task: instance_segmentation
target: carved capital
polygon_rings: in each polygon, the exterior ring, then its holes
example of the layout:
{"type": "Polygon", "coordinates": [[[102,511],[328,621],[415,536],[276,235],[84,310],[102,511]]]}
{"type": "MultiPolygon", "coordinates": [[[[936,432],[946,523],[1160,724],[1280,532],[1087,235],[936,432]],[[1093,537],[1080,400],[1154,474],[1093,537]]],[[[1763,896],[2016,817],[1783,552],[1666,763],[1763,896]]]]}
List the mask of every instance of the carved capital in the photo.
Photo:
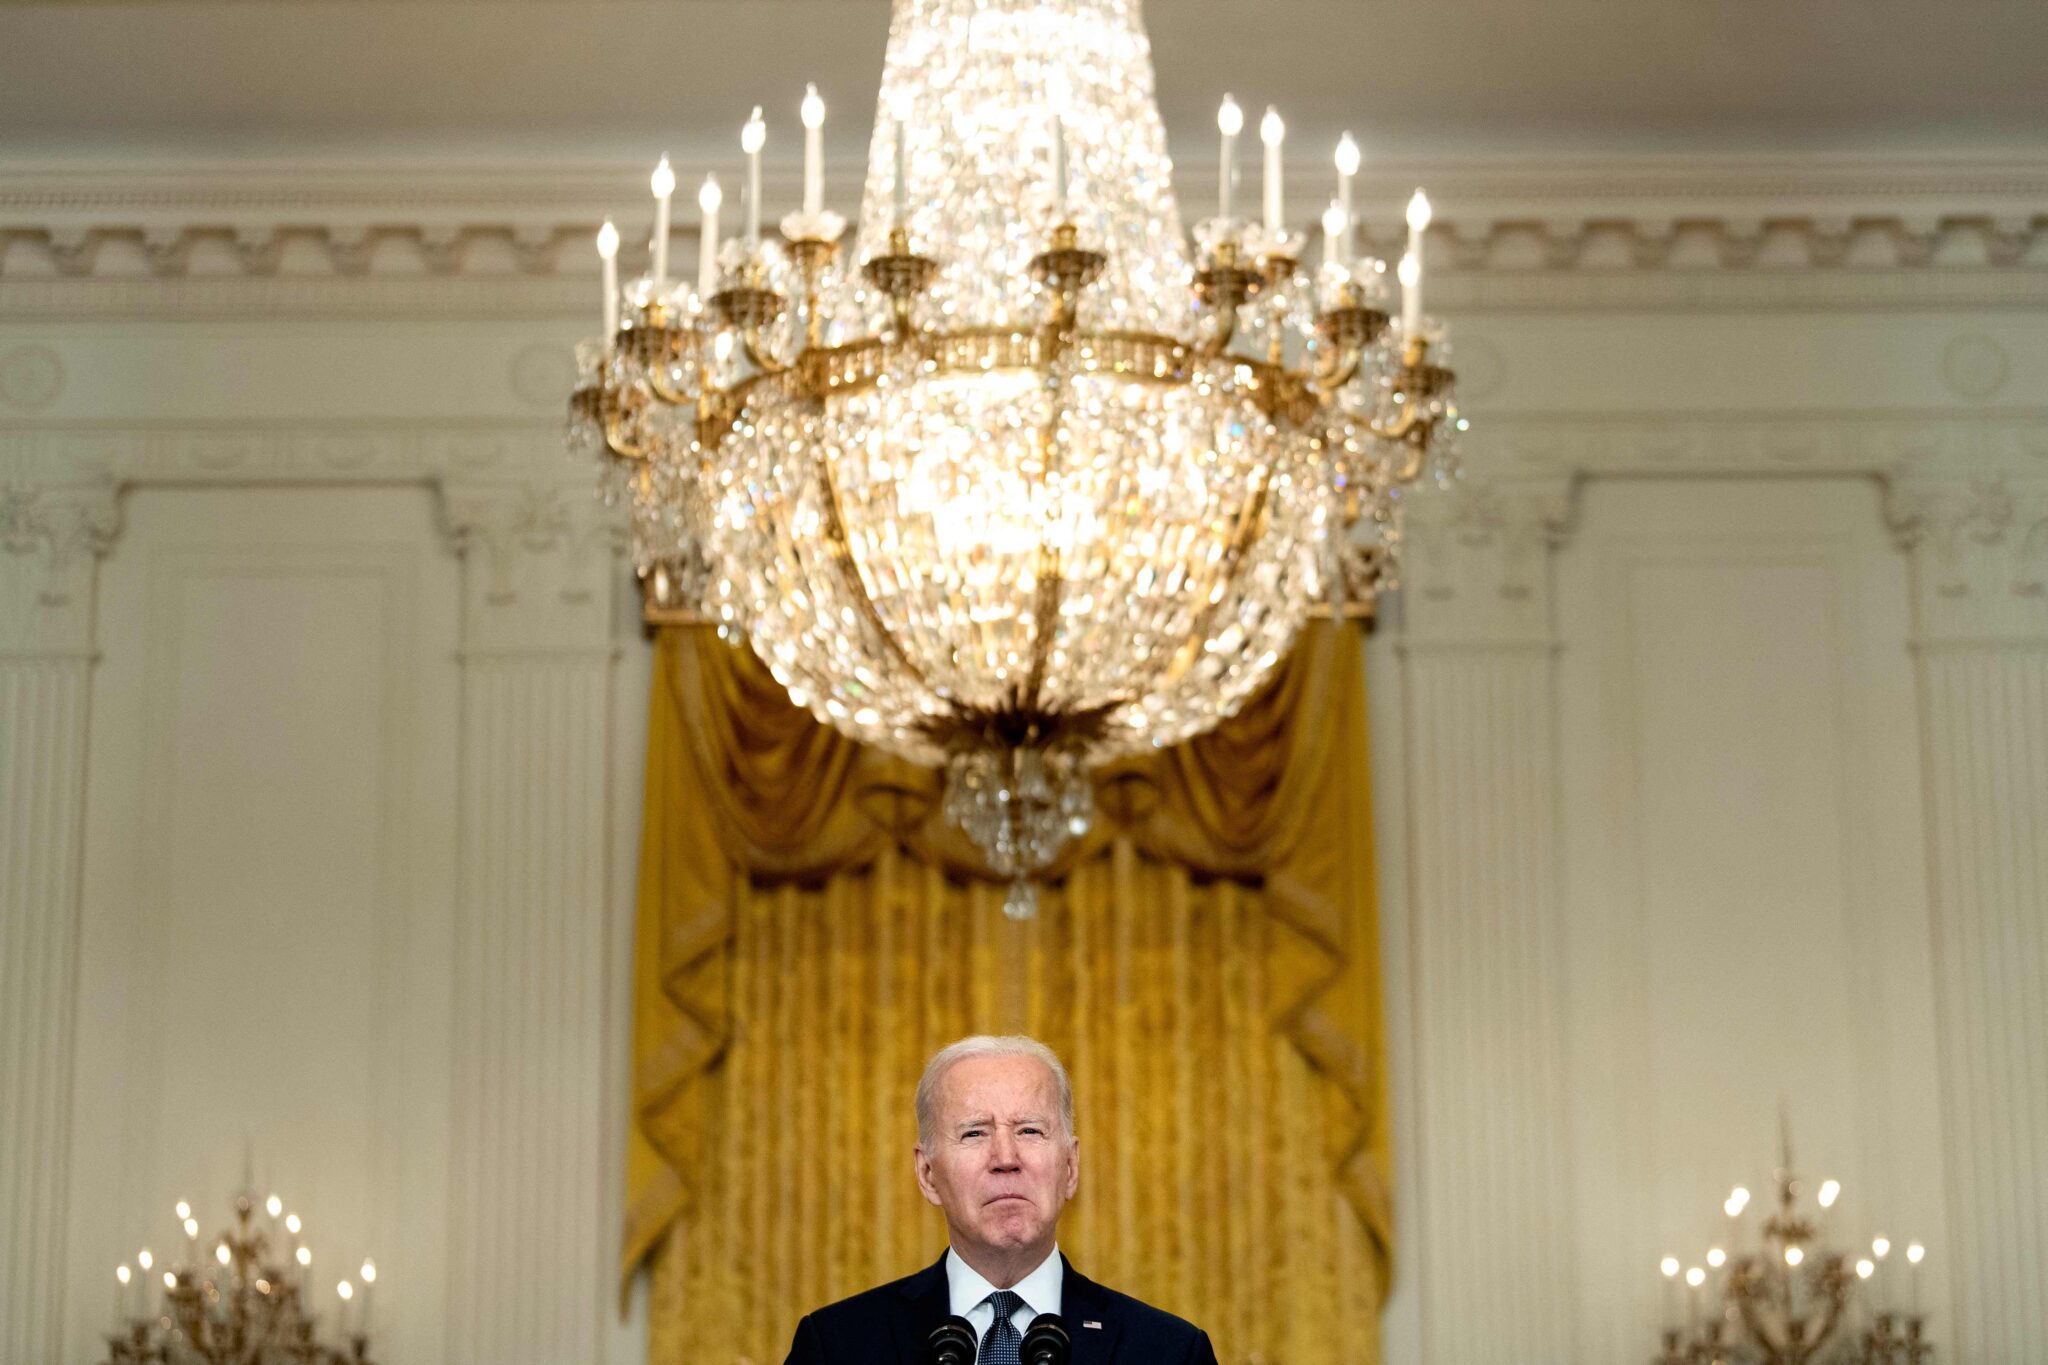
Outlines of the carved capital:
{"type": "Polygon", "coordinates": [[[1551,611],[1551,558],[1571,530],[1576,504],[1575,481],[1567,476],[1526,479],[1485,479],[1467,476],[1448,489],[1418,489],[1404,511],[1403,591],[1404,637],[1413,642],[1548,643],[1555,637],[1551,611]]]}
{"type": "Polygon", "coordinates": [[[472,651],[538,652],[600,650],[610,647],[614,591],[621,578],[621,557],[627,534],[623,521],[599,503],[586,485],[454,483],[442,488],[442,522],[451,544],[464,561],[464,645],[472,651]]]}
{"type": "Polygon", "coordinates": [[[109,551],[121,528],[117,488],[110,482],[62,485],[22,484],[0,485],[0,654],[82,653],[91,649],[92,606],[98,559],[109,551]]]}
{"type": "Polygon", "coordinates": [[[1959,643],[2048,639],[2048,480],[1995,472],[1978,474],[1895,478],[1887,483],[1885,514],[1896,540],[1912,557],[1919,633],[1923,641],[1959,643]]]}

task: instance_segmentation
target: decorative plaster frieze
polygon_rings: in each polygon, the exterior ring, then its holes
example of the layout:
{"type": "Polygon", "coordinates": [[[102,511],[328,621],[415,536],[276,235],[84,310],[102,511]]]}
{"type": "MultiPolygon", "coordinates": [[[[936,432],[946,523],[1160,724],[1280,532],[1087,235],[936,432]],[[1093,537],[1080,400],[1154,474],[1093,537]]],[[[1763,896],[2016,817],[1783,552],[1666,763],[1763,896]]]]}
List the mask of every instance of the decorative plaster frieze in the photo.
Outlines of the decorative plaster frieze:
{"type": "Polygon", "coordinates": [[[549,484],[487,484],[460,482],[442,484],[441,517],[451,544],[465,562],[464,647],[468,653],[609,653],[612,649],[612,597],[628,535],[624,520],[600,503],[590,488],[549,484]]]}
{"type": "Polygon", "coordinates": [[[1939,478],[1900,478],[1887,485],[1886,516],[1900,545],[1913,555],[1918,634],[1923,645],[1992,643],[2002,641],[2048,643],[2048,478],[2021,478],[1995,472],[1939,478]]]}
{"type": "Polygon", "coordinates": [[[13,482],[0,486],[0,605],[0,655],[85,655],[91,649],[93,592],[98,559],[111,547],[121,527],[116,486],[103,482],[49,485],[13,482]]]}
{"type": "Polygon", "coordinates": [[[566,455],[560,418],[490,421],[225,423],[197,425],[80,423],[0,426],[0,467],[7,478],[52,481],[93,477],[120,483],[203,482],[391,482],[473,477],[513,477],[590,487],[589,471],[566,455]]]}
{"type": "Polygon", "coordinates": [[[1507,475],[1570,474],[1630,476],[1659,475],[1853,474],[1898,475],[1917,470],[1965,472],[1993,467],[2036,466],[2048,473],[2048,410],[1984,412],[1898,410],[1886,412],[1841,410],[1776,413],[1671,412],[1652,415],[1579,413],[1533,414],[1475,406],[1466,462],[1477,472],[1507,475]]]}

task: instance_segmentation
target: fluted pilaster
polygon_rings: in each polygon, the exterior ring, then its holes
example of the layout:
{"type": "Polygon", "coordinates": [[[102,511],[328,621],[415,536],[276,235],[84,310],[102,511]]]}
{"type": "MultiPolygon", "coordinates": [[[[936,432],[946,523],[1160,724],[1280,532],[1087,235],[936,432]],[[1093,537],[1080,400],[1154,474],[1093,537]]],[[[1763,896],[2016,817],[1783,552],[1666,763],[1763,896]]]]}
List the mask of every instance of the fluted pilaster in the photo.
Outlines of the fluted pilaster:
{"type": "Polygon", "coordinates": [[[454,1129],[450,1357],[474,1365],[545,1365],[597,1358],[613,1250],[603,1234],[604,976],[607,840],[609,626],[617,540],[585,492],[514,487],[450,489],[446,517],[465,564],[454,1129]]]}
{"type": "Polygon", "coordinates": [[[110,487],[12,489],[0,493],[0,765],[0,1116],[0,1357],[4,1361],[38,1362],[56,1359],[61,1328],[78,940],[79,878],[95,570],[118,525],[110,487]]]}
{"type": "Polygon", "coordinates": [[[1411,1138],[1428,1149],[1420,1186],[1408,1199],[1405,1244],[1419,1250],[1425,1358],[1462,1365],[1535,1365],[1574,1360],[1572,1232],[1562,1088],[1562,970],[1558,924],[1554,646],[1549,597],[1550,550],[1570,506],[1566,484],[1484,485],[1473,482],[1452,494],[1417,499],[1410,515],[1403,630],[1411,1000],[1416,1129],[1411,1138]]]}
{"type": "Polygon", "coordinates": [[[1914,560],[1921,704],[1926,764],[1936,968],[1956,1321],[1951,1335],[1954,1358],[1996,1365],[2039,1361],[2048,1337],[2048,1156],[2048,592],[2048,487],[1987,477],[1901,484],[1893,489],[1890,513],[1914,560]]]}

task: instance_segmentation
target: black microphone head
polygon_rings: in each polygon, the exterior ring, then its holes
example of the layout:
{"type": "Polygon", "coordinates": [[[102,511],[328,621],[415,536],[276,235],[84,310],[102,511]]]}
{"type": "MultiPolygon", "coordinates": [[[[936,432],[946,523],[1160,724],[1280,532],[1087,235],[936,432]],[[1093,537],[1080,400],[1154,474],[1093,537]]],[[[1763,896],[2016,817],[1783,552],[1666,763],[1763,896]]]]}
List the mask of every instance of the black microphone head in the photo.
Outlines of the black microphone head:
{"type": "Polygon", "coordinates": [[[927,1341],[927,1358],[931,1365],[975,1365],[978,1344],[971,1323],[963,1317],[955,1315],[947,1318],[929,1334],[927,1341]]]}
{"type": "Polygon", "coordinates": [[[1067,1365],[1071,1357],[1071,1337],[1063,1319],[1053,1313],[1038,1314],[1032,1321],[1023,1336],[1020,1348],[1020,1358],[1024,1365],[1067,1365]]]}

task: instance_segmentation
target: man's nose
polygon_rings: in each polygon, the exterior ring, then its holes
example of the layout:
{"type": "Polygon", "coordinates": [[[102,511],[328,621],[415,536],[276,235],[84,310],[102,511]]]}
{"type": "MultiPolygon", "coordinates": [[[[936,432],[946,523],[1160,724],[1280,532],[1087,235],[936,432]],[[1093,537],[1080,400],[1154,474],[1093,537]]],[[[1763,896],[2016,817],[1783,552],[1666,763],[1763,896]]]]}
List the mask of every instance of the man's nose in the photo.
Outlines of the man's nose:
{"type": "Polygon", "coordinates": [[[991,1166],[996,1169],[1014,1169],[1019,1163],[1019,1148],[1013,1135],[1004,1130],[999,1129],[994,1133],[990,1148],[991,1166]]]}

